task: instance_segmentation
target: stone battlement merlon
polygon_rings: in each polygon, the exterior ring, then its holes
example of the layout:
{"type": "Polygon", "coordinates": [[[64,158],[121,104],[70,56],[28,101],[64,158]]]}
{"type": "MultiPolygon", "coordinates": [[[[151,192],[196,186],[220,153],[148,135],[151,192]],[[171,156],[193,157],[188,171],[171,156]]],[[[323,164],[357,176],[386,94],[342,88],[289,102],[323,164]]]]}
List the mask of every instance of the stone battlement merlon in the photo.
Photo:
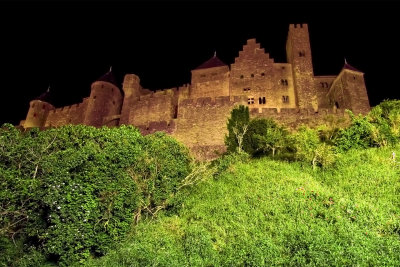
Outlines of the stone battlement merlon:
{"type": "Polygon", "coordinates": [[[46,101],[49,97],[44,94],[31,101],[26,119],[21,121],[21,126],[26,128],[50,126],[60,126],[68,124],[83,124],[97,127],[104,126],[133,125],[139,128],[144,135],[158,131],[163,131],[172,135],[189,147],[219,147],[224,150],[224,136],[226,132],[226,122],[233,108],[239,105],[249,106],[252,118],[272,118],[293,129],[302,123],[312,126],[325,121],[328,115],[343,117],[345,108],[357,113],[366,113],[370,108],[363,74],[346,63],[341,72],[334,75],[314,76],[311,47],[307,23],[289,25],[287,34],[286,47],[287,62],[276,62],[255,38],[247,39],[232,64],[226,64],[215,55],[193,70],[188,70],[192,76],[190,82],[180,86],[158,90],[145,89],[140,84],[140,77],[134,74],[125,74],[120,92],[113,87],[103,83],[110,83],[118,87],[111,70],[92,83],[90,95],[77,104],[56,108],[46,101]]]}

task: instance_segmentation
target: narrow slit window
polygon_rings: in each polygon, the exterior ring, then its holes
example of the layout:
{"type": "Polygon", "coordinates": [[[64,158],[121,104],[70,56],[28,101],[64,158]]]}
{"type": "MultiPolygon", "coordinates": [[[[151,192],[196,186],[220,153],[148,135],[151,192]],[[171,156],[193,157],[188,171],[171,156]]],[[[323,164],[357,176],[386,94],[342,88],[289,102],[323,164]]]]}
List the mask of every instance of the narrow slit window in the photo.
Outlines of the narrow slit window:
{"type": "Polygon", "coordinates": [[[262,99],[262,104],[266,104],[266,98],[264,96],[262,99]]]}
{"type": "Polygon", "coordinates": [[[289,96],[282,96],[282,99],[284,103],[288,103],[289,101],[289,96]]]}

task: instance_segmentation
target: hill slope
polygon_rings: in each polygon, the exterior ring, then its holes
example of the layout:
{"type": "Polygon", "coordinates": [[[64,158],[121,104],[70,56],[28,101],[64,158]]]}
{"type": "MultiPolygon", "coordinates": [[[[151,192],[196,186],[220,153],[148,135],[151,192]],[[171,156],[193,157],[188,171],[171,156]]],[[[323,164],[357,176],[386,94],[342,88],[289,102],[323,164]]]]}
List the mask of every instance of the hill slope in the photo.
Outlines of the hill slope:
{"type": "Polygon", "coordinates": [[[102,258],[87,262],[86,266],[232,266],[311,265],[326,266],[371,265],[400,266],[400,165],[390,160],[392,150],[385,148],[349,152],[340,156],[335,167],[328,170],[314,170],[301,164],[275,161],[265,158],[233,163],[217,176],[209,178],[179,195],[171,207],[156,219],[142,222],[135,227],[131,237],[117,249],[102,258]]]}

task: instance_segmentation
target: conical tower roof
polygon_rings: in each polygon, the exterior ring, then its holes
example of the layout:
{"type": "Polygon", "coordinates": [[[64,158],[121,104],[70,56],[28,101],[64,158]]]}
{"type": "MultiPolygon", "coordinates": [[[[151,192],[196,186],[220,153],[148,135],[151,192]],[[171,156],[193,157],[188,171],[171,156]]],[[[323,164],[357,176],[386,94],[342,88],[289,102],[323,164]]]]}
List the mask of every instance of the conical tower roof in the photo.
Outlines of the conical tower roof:
{"type": "Polygon", "coordinates": [[[216,55],[215,53],[214,56],[210,59],[205,62],[196,68],[195,69],[195,70],[202,69],[212,68],[215,67],[226,66],[226,64],[219,59],[216,55]]]}
{"type": "Polygon", "coordinates": [[[114,75],[112,71],[112,69],[110,66],[110,70],[106,73],[96,80],[97,81],[101,81],[108,82],[113,84],[119,88],[118,84],[114,75]]]}
{"type": "Polygon", "coordinates": [[[33,99],[35,100],[39,100],[44,102],[51,103],[52,99],[53,101],[52,95],[50,91],[50,85],[47,90],[39,96],[33,99]]]}
{"type": "Polygon", "coordinates": [[[346,57],[344,61],[344,65],[342,69],[342,70],[345,69],[351,70],[354,71],[363,73],[361,71],[355,68],[349,64],[348,63],[346,59],[346,57]]]}

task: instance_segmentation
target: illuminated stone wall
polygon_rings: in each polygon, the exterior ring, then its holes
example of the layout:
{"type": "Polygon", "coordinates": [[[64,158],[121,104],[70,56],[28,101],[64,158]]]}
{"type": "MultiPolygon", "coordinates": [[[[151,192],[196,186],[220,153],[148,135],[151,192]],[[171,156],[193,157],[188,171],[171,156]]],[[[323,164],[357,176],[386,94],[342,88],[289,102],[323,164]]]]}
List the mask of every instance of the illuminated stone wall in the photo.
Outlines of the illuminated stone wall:
{"type": "Polygon", "coordinates": [[[76,104],[70,106],[66,106],[59,108],[50,111],[48,117],[46,121],[45,127],[56,127],[71,124],[83,124],[86,111],[88,104],[88,98],[85,98],[82,103],[76,104]]]}
{"type": "Polygon", "coordinates": [[[192,86],[190,89],[190,98],[211,97],[225,96],[229,96],[229,66],[221,66],[219,67],[215,67],[204,69],[192,70],[192,86]]]}
{"type": "Polygon", "coordinates": [[[250,108],[296,108],[296,100],[294,88],[294,84],[291,65],[286,63],[275,63],[264,50],[254,39],[250,39],[240,52],[234,63],[231,65],[230,86],[230,94],[233,96],[246,96],[250,108]]]}
{"type": "Polygon", "coordinates": [[[309,38],[308,27],[305,23],[301,25],[290,25],[286,46],[288,63],[276,63],[253,38],[248,40],[230,68],[215,56],[192,71],[191,83],[174,88],[154,92],[141,87],[139,77],[131,73],[124,76],[122,91],[112,83],[101,81],[93,82],[91,89],[91,94],[80,103],[55,109],[51,104],[38,100],[32,100],[26,119],[20,122],[25,128],[34,127],[55,127],[70,124],[83,124],[97,126],[114,126],[129,124],[138,127],[143,134],[149,134],[158,131],[164,131],[175,137],[190,148],[198,159],[211,159],[225,150],[224,137],[227,132],[226,124],[233,106],[242,104],[249,106],[251,118],[273,118],[279,123],[293,129],[302,124],[313,126],[324,123],[338,125],[349,122],[344,110],[350,109],[357,113],[367,113],[370,108],[363,74],[346,63],[339,75],[314,76],[309,38]]]}
{"type": "Polygon", "coordinates": [[[297,104],[299,108],[312,108],[317,111],[318,107],[317,97],[314,85],[314,79],[310,43],[309,39],[308,24],[290,24],[289,29],[286,47],[287,55],[287,60],[292,66],[292,70],[295,86],[295,90],[297,98],[297,104]]]}

